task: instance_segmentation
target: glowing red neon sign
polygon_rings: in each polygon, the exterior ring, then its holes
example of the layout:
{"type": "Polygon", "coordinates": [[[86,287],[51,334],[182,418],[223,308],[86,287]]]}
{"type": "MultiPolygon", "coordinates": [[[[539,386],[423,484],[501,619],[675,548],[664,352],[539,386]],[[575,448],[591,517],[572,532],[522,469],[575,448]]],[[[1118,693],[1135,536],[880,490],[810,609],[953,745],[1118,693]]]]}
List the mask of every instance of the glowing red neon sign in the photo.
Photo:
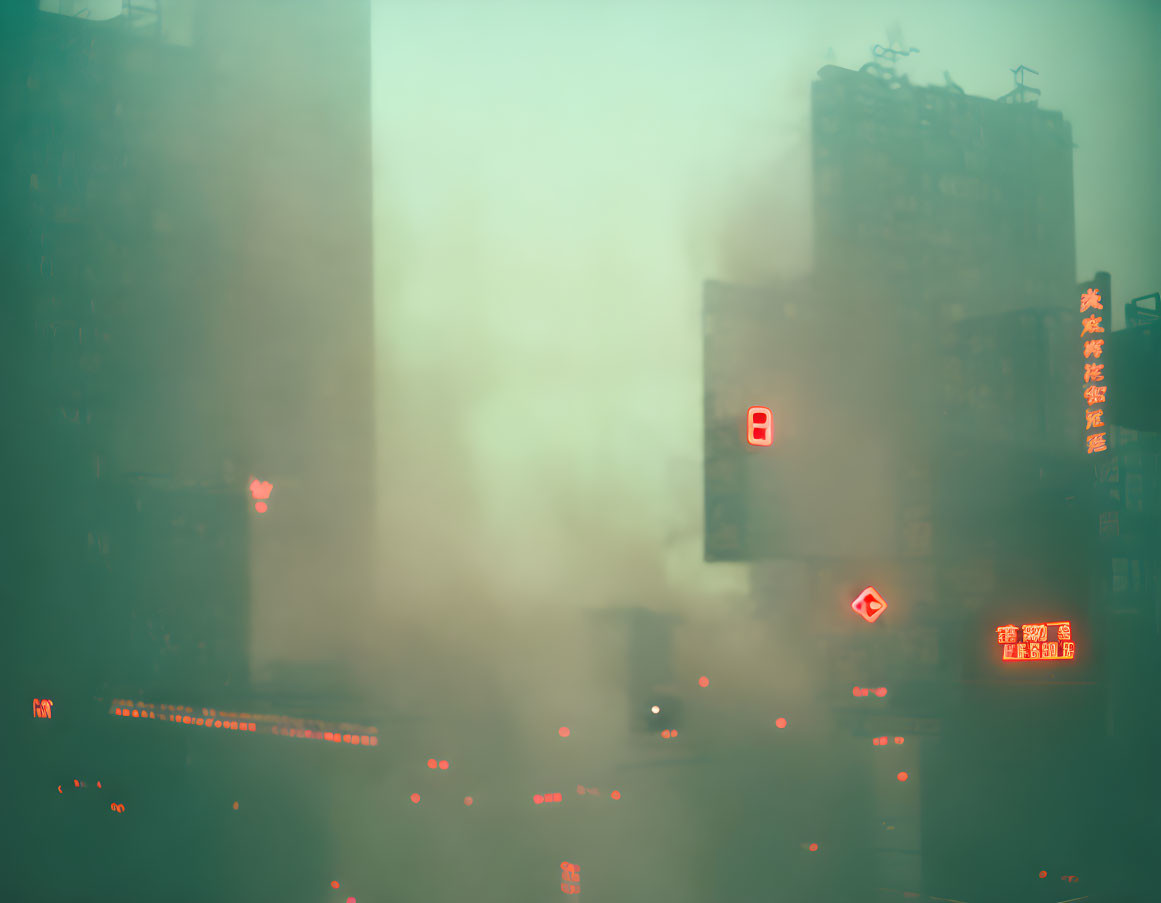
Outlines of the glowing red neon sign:
{"type": "Polygon", "coordinates": [[[747,442],[753,446],[771,446],[773,439],[773,416],[770,408],[759,406],[751,406],[747,411],[747,442]]]}
{"type": "MultiPolygon", "coordinates": [[[[1085,384],[1083,395],[1086,402],[1085,420],[1086,440],[1086,451],[1090,454],[1107,450],[1107,440],[1106,425],[1103,420],[1103,408],[1097,406],[1106,403],[1107,387],[1099,384],[1103,382],[1103,363],[1098,362],[1103,353],[1104,338],[1085,339],[1085,336],[1101,334],[1105,331],[1101,324],[1103,317],[1091,314],[1082,319],[1083,356],[1085,360],[1083,380],[1085,384]],[[1098,433],[1091,430],[1103,430],[1098,433]]],[[[1082,314],[1090,310],[1104,310],[1099,290],[1090,287],[1081,295],[1080,310],[1082,314]]]]}
{"type": "Polygon", "coordinates": [[[1076,648],[1071,632],[1071,623],[1067,621],[1023,625],[1019,628],[1011,624],[997,627],[997,641],[1002,647],[1002,661],[1013,661],[1071,660],[1075,658],[1076,648]],[[1055,640],[1049,640],[1050,627],[1055,629],[1055,640]]]}
{"type": "Polygon", "coordinates": [[[566,894],[580,894],[580,875],[579,866],[565,861],[560,863],[562,875],[561,891],[566,894]]]}
{"type": "Polygon", "coordinates": [[[851,604],[851,608],[869,623],[873,623],[888,607],[887,603],[879,593],[872,587],[866,587],[851,604]]]}
{"type": "Polygon", "coordinates": [[[272,483],[253,478],[248,487],[253,499],[255,499],[255,510],[259,513],[265,513],[268,508],[267,501],[270,497],[273,487],[272,483]]]}
{"type": "Polygon", "coordinates": [[[53,704],[52,699],[38,699],[34,698],[33,703],[33,713],[35,718],[51,719],[52,716],[51,711],[53,704]]]}

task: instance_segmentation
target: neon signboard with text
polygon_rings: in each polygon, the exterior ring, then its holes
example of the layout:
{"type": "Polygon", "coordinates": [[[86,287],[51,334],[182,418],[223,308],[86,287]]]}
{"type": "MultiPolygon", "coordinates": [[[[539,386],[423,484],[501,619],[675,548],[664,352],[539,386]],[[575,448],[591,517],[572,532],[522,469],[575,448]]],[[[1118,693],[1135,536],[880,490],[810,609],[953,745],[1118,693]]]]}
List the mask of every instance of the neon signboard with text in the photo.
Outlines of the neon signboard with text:
{"type": "MultiPolygon", "coordinates": [[[[1086,451],[1090,454],[1107,451],[1107,427],[1103,420],[1104,406],[1107,399],[1107,386],[1098,384],[1104,382],[1103,370],[1104,364],[1099,361],[1103,354],[1103,338],[1096,337],[1105,331],[1102,325],[1102,316],[1091,313],[1082,319],[1081,337],[1083,341],[1084,372],[1085,426],[1086,451]]],[[[1080,301],[1080,311],[1083,315],[1088,311],[1104,309],[1098,289],[1090,287],[1085,290],[1080,301]]]]}
{"type": "Polygon", "coordinates": [[[1074,660],[1076,655],[1076,648],[1069,621],[1024,624],[1019,628],[1012,624],[997,627],[997,641],[1002,647],[1002,661],[1074,660]]]}

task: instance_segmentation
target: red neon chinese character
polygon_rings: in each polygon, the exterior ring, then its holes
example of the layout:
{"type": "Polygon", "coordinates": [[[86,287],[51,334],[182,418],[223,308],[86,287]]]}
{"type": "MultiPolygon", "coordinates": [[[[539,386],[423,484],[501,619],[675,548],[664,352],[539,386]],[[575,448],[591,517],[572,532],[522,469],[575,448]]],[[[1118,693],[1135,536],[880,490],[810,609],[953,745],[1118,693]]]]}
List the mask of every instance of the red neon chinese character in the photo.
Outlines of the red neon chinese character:
{"type": "Polygon", "coordinates": [[[1086,436],[1087,448],[1087,453],[1092,453],[1101,452],[1107,450],[1106,437],[1106,433],[1100,433],[1090,434],[1086,436]]]}
{"type": "Polygon", "coordinates": [[[1099,404],[1103,404],[1106,400],[1107,386],[1102,386],[1088,385],[1083,391],[1084,397],[1089,406],[1099,404]]]}
{"type": "Polygon", "coordinates": [[[997,628],[997,641],[1001,644],[1011,644],[1017,642],[1018,638],[1018,632],[1015,625],[1006,625],[997,628]]]}
{"type": "Polygon", "coordinates": [[[1103,415],[1103,409],[1098,408],[1090,410],[1086,410],[1086,429],[1092,429],[1106,426],[1102,419],[1103,415]]]}
{"type": "Polygon", "coordinates": [[[1103,340],[1085,340],[1083,348],[1083,355],[1086,359],[1090,357],[1101,358],[1103,351],[1103,340]]]}
{"type": "Polygon", "coordinates": [[[1084,366],[1084,383],[1090,383],[1103,381],[1103,364],[1092,364],[1086,363],[1084,366]]]}
{"type": "Polygon", "coordinates": [[[1103,318],[1093,315],[1082,320],[1082,337],[1087,334],[1104,333],[1104,328],[1100,325],[1103,318]]]}
{"type": "Polygon", "coordinates": [[[1082,313],[1089,309],[1103,309],[1099,292],[1093,288],[1089,288],[1082,294],[1080,312],[1082,313]]]}
{"type": "Polygon", "coordinates": [[[1047,624],[1029,624],[1022,626],[1023,642],[1041,642],[1047,640],[1047,624]]]}
{"type": "Polygon", "coordinates": [[[1019,643],[1016,647],[1016,658],[1019,660],[1028,659],[1028,648],[1026,643],[1019,643]]]}
{"type": "Polygon", "coordinates": [[[1016,656],[1015,652],[1016,644],[1004,644],[1003,649],[1002,660],[1014,660],[1016,656]]]}
{"type": "Polygon", "coordinates": [[[1039,642],[1034,642],[1029,644],[1029,655],[1030,659],[1040,659],[1041,645],[1039,642]]]}
{"type": "Polygon", "coordinates": [[[51,709],[54,701],[47,699],[34,699],[34,718],[51,719],[51,709]]]}
{"type": "Polygon", "coordinates": [[[1071,627],[1070,622],[1066,622],[1059,625],[1057,629],[1058,633],[1058,640],[1071,640],[1071,627]]]}
{"type": "Polygon", "coordinates": [[[1067,641],[1061,644],[1062,649],[1061,653],[1061,657],[1065,659],[1070,659],[1074,658],[1075,652],[1075,643],[1067,641]]]}
{"type": "Polygon", "coordinates": [[[1053,642],[1046,642],[1042,644],[1042,658],[1047,659],[1054,659],[1058,658],[1058,650],[1057,643],[1053,642]]]}

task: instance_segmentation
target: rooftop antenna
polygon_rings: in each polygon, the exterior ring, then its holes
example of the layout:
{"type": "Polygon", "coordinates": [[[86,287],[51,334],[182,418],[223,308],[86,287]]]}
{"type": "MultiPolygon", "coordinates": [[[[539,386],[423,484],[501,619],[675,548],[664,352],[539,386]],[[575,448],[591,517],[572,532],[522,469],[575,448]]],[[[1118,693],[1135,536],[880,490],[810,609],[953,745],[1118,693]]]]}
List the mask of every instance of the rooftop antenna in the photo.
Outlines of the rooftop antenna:
{"type": "Polygon", "coordinates": [[[1023,65],[1010,70],[1013,74],[1015,86],[1012,91],[997,99],[1001,102],[1019,104],[1029,103],[1034,105],[1038,102],[1034,99],[1042,93],[1039,89],[1026,85],[1024,81],[1026,72],[1038,76],[1039,72],[1023,65]],[[1033,99],[1029,100],[1028,95],[1032,95],[1033,99]]]}
{"type": "Polygon", "coordinates": [[[870,74],[890,82],[894,82],[896,87],[907,82],[906,76],[896,76],[895,65],[898,59],[919,52],[918,48],[908,46],[904,40],[900,26],[896,23],[887,29],[888,42],[886,46],[879,44],[874,45],[871,52],[874,59],[861,67],[860,72],[870,74]]]}

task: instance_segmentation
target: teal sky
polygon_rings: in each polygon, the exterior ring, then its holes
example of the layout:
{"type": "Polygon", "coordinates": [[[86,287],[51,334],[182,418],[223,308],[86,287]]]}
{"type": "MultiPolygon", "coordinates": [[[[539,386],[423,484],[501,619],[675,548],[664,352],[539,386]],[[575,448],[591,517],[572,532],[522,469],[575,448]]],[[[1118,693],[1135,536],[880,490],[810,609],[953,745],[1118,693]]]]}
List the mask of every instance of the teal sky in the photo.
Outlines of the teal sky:
{"type": "Polygon", "coordinates": [[[452,557],[506,600],[602,603],[615,591],[674,593],[680,585],[705,600],[741,583],[739,573],[700,564],[700,284],[705,277],[751,279],[809,269],[809,84],[826,62],[858,68],[896,20],[919,53],[900,67],[919,83],[942,82],[945,69],[970,93],[996,97],[1009,90],[1018,63],[1038,69],[1043,107],[1063,110],[1075,134],[1078,276],[1109,269],[1117,302],[1161,288],[1158,157],[1161,152],[1161,72],[1151,40],[1161,32],[1161,12],[1147,3],[521,2],[383,2],[376,4],[373,33],[377,316],[381,402],[382,509],[388,535],[414,562],[452,557]]]}

